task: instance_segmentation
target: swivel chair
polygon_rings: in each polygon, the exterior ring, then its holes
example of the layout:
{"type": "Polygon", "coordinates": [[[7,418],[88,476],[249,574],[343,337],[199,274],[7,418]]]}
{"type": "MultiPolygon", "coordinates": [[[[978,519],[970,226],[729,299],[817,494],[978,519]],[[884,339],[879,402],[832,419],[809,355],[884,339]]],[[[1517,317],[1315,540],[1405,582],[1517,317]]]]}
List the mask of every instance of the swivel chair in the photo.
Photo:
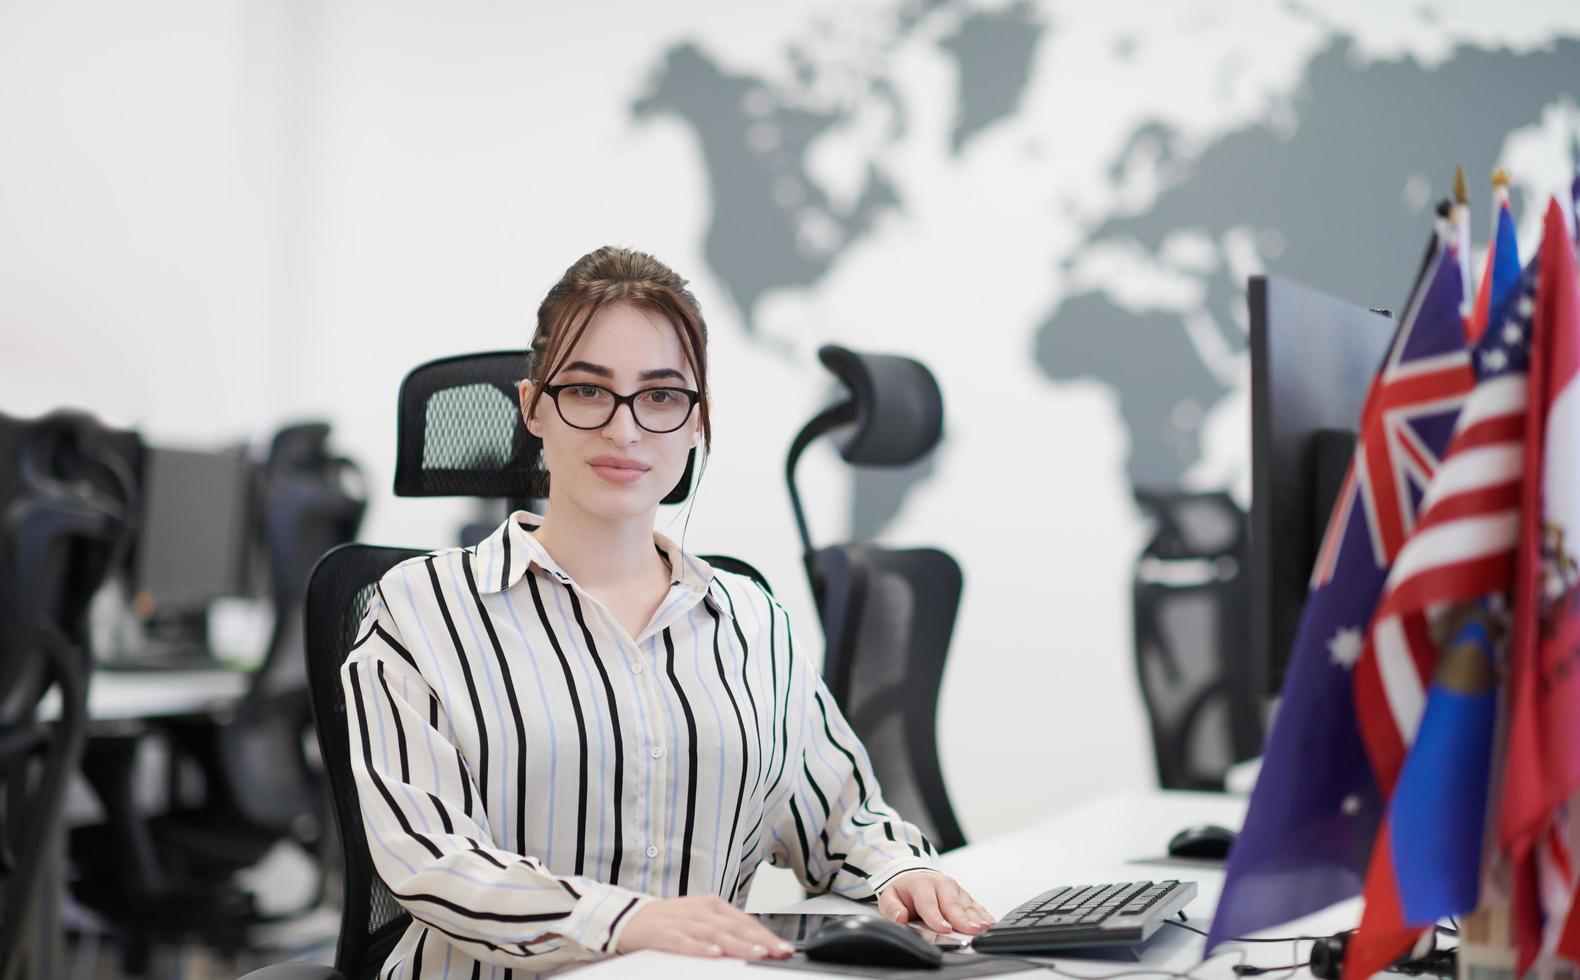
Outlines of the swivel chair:
{"type": "Polygon", "coordinates": [[[963,585],[961,568],[949,554],[934,548],[896,549],[864,542],[814,546],[794,474],[804,449],[822,435],[844,428],[839,450],[844,461],[857,466],[897,467],[913,463],[930,453],[942,437],[943,403],[937,382],[925,366],[907,357],[858,353],[834,344],[820,348],[819,358],[844,386],[846,396],[818,414],[795,436],[786,461],[786,482],[804,550],[804,560],[826,641],[823,673],[828,687],[868,751],[886,800],[919,825],[939,848],[948,850],[966,843],[942,778],[937,748],[936,716],[939,691],[963,585]]]}
{"type": "Polygon", "coordinates": [[[1261,744],[1260,710],[1251,688],[1250,637],[1243,618],[1250,599],[1246,572],[1249,546],[1246,515],[1227,494],[1136,490],[1136,496],[1153,525],[1152,535],[1136,562],[1133,586],[1135,664],[1151,731],[1159,785],[1171,789],[1223,790],[1226,771],[1234,763],[1255,755],[1261,744]]]}
{"type": "Polygon", "coordinates": [[[85,470],[96,467],[125,488],[124,471],[94,454],[102,429],[85,414],[57,413],[29,424],[0,416],[0,490],[0,693],[0,978],[55,974],[58,939],[53,918],[58,899],[54,889],[61,878],[59,828],[68,777],[75,770],[86,742],[88,670],[86,600],[124,550],[129,500],[104,494],[85,470]],[[49,689],[57,690],[60,704],[52,721],[40,720],[38,707],[49,689]]]}

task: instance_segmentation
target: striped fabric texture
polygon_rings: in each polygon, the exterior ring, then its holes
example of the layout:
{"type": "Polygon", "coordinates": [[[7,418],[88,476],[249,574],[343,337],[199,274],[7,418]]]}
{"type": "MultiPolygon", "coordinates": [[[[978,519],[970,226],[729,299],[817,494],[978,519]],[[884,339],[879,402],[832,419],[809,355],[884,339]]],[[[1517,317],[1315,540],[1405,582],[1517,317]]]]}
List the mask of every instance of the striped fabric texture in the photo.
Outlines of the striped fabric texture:
{"type": "Polygon", "coordinates": [[[713,569],[657,533],[654,543],[673,571],[669,592],[642,633],[632,639],[597,599],[579,587],[528,532],[543,518],[519,510],[475,548],[444,550],[403,563],[382,578],[342,673],[356,780],[371,853],[379,875],[416,920],[386,963],[384,977],[523,978],[612,953],[633,913],[652,898],[715,893],[742,907],[759,863],[790,868],[808,888],[867,900],[901,872],[937,866],[934,847],[884,802],[865,751],[835,705],[814,665],[797,652],[783,607],[749,578],[713,569]]]}

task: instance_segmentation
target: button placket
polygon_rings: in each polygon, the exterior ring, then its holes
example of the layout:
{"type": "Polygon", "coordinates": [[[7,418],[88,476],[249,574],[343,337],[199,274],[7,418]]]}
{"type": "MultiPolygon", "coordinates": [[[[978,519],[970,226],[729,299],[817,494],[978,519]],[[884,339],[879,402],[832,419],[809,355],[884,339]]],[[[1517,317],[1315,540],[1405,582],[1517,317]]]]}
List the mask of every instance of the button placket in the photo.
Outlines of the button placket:
{"type": "MultiPolygon", "coordinates": [[[[642,701],[649,726],[659,726],[662,710],[657,689],[651,684],[640,682],[649,672],[647,663],[642,654],[643,644],[635,640],[614,624],[611,616],[605,612],[605,622],[627,660],[628,667],[633,677],[634,695],[642,701]]],[[[669,794],[674,790],[655,768],[652,780],[652,791],[640,804],[646,808],[645,822],[651,833],[651,839],[639,841],[642,854],[651,861],[659,856],[659,848],[656,842],[665,839],[664,813],[669,794]]],[[[651,766],[656,766],[663,753],[662,747],[652,740],[658,733],[650,730],[639,732],[639,738],[646,743],[651,766]]],[[[634,791],[638,781],[631,780],[631,785],[634,791]]]]}

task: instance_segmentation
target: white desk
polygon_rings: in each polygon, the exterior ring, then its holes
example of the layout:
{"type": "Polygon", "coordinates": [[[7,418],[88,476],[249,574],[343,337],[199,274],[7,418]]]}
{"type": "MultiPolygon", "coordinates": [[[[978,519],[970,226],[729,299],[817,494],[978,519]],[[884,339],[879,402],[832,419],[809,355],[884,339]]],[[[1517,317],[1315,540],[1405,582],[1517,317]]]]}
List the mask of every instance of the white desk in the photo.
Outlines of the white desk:
{"type": "MultiPolygon", "coordinates": [[[[1246,799],[1214,794],[1153,791],[1106,798],[1027,828],[945,854],[942,866],[997,918],[1027,899],[1055,885],[1147,879],[1197,880],[1198,896],[1186,910],[1191,925],[1205,930],[1216,906],[1223,879],[1222,869],[1193,862],[1171,861],[1164,856],[1167,842],[1176,831],[1195,823],[1216,823],[1238,829],[1248,807],[1246,799]]],[[[1185,973],[1204,980],[1235,980],[1231,967],[1241,961],[1238,953],[1226,953],[1201,966],[1204,939],[1186,930],[1165,926],[1140,951],[1140,963],[1118,958],[1053,957],[1050,961],[1073,974],[1091,977],[1140,969],[1185,973]]],[[[580,978],[640,977],[649,980],[746,975],[757,980],[793,980],[808,973],[753,967],[741,960],[709,960],[646,951],[600,961],[574,972],[580,978]]],[[[1358,899],[1272,931],[1269,935],[1326,935],[1356,925],[1359,915],[1358,899]]],[[[1260,943],[1231,947],[1244,950],[1245,962],[1269,967],[1306,959],[1311,943],[1260,943]]],[[[834,896],[820,896],[784,908],[796,912],[871,912],[868,907],[834,896]]],[[[1056,978],[1059,974],[1036,970],[1004,975],[1010,978],[1056,978]]]]}
{"type": "MultiPolygon", "coordinates": [[[[248,691],[252,675],[246,672],[215,668],[198,670],[158,670],[140,671],[95,669],[89,679],[87,714],[92,723],[113,723],[205,713],[233,704],[248,691]]],[[[51,688],[39,703],[40,720],[52,720],[59,716],[59,689],[51,688]]]]}

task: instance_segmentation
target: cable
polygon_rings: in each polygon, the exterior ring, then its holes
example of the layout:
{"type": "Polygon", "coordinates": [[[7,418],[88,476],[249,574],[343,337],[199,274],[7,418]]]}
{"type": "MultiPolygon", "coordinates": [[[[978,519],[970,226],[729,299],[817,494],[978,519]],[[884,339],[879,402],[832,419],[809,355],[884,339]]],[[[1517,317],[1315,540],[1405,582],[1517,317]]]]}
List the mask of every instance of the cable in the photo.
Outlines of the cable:
{"type": "MultiPolygon", "coordinates": [[[[1096,975],[1076,974],[1063,969],[1051,963],[1039,964],[1046,970],[1071,980],[1114,980],[1125,977],[1147,976],[1175,978],[1175,980],[1204,980],[1192,971],[1175,971],[1156,969],[1129,970],[1116,973],[1096,975]]],[[[1236,966],[1244,965],[1246,954],[1242,948],[1231,950],[1221,950],[1203,959],[1197,968],[1227,953],[1239,955],[1239,962],[1236,966]]]]}
{"type": "MultiPolygon", "coordinates": [[[[1269,943],[1311,941],[1318,941],[1328,937],[1320,936],[1298,935],[1300,936],[1229,938],[1221,942],[1248,943],[1269,943]]],[[[1173,919],[1167,919],[1165,923],[1189,931],[1204,937],[1210,934],[1206,931],[1173,919]]]]}

